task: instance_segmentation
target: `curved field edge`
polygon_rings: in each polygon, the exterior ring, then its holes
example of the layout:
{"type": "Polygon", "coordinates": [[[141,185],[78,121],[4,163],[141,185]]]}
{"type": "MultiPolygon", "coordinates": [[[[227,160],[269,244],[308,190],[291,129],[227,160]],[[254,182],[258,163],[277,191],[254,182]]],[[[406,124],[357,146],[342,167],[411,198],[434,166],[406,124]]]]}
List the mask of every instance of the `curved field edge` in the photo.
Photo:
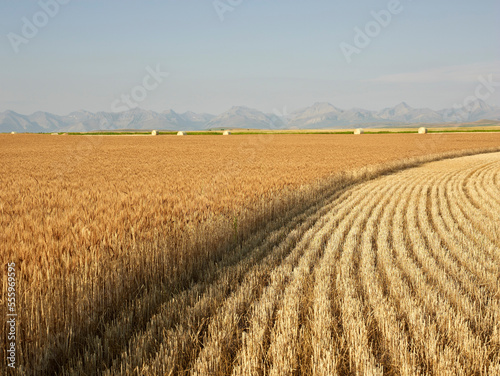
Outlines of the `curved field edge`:
{"type": "MultiPolygon", "coordinates": [[[[272,202],[261,202],[260,216],[239,219],[237,225],[217,224],[224,227],[225,240],[221,241],[214,252],[206,252],[214,246],[201,241],[197,250],[184,250],[193,257],[189,260],[182,254],[165,256],[161,251],[166,241],[158,238],[156,242],[142,243],[138,242],[116,259],[103,259],[94,263],[92,259],[85,265],[84,273],[80,270],[74,271],[71,282],[52,276],[55,285],[71,290],[71,286],[81,286],[80,290],[68,294],[79,302],[72,301],[67,307],[77,307],[81,312],[75,317],[73,312],[67,311],[58,316],[58,320],[68,320],[58,326],[45,325],[46,334],[32,333],[20,338],[18,353],[20,365],[19,374],[53,374],[78,364],[104,369],[110,366],[115,358],[127,348],[128,341],[138,332],[144,329],[163,304],[199,284],[202,291],[205,284],[220,277],[220,265],[233,266],[246,259],[248,253],[257,246],[265,244],[268,235],[294,221],[304,220],[303,214],[318,211],[327,202],[347,188],[383,175],[418,166],[428,162],[482,153],[500,151],[500,147],[480,150],[470,150],[413,158],[341,174],[330,179],[320,181],[300,189],[282,193],[280,197],[275,197],[272,202]],[[85,357],[93,353],[91,360],[85,357]],[[112,270],[112,279],[107,275],[112,270]],[[82,300],[84,294],[88,295],[82,300]]],[[[212,230],[208,226],[200,229],[195,236],[201,239],[212,230]]],[[[256,264],[265,254],[252,255],[256,264]]],[[[57,307],[44,307],[53,313],[57,307]]]]}

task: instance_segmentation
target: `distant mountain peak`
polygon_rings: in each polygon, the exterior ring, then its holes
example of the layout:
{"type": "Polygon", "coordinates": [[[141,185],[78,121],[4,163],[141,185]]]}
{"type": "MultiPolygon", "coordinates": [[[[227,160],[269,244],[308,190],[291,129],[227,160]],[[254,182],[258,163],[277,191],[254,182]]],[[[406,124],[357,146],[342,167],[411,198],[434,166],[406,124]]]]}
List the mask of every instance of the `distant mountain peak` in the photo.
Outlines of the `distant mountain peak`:
{"type": "Polygon", "coordinates": [[[400,108],[411,109],[412,107],[408,105],[404,100],[403,102],[402,102],[395,106],[395,108],[400,108]]]}
{"type": "Polygon", "coordinates": [[[285,117],[274,114],[268,114],[246,106],[234,106],[217,116],[189,111],[178,113],[171,109],[158,113],[154,111],[136,108],[121,112],[99,112],[95,113],[85,110],[74,111],[67,115],[61,116],[41,111],[37,111],[30,115],[23,115],[11,110],[7,110],[0,114],[0,132],[45,132],[66,131],[83,132],[95,130],[138,129],[200,130],[210,128],[253,128],[257,129],[304,128],[344,128],[356,125],[377,126],[397,126],[420,123],[472,122],[483,119],[500,120],[500,107],[487,104],[483,100],[477,99],[466,106],[436,111],[426,108],[413,108],[403,101],[395,106],[378,111],[374,111],[358,108],[343,110],[327,102],[316,102],[310,106],[293,112],[285,117]]]}
{"type": "Polygon", "coordinates": [[[171,114],[175,115],[179,114],[172,109],[169,109],[162,112],[165,114],[171,114]]]}
{"type": "Polygon", "coordinates": [[[324,121],[328,118],[335,117],[344,111],[336,107],[330,103],[326,102],[315,102],[312,106],[296,111],[291,114],[293,118],[294,117],[298,119],[304,119],[309,118],[311,119],[310,124],[315,124],[320,123],[324,121]],[[317,117],[321,117],[321,119],[313,119],[317,117]]]}
{"type": "Polygon", "coordinates": [[[251,112],[258,111],[258,110],[250,108],[250,107],[239,105],[241,106],[233,106],[226,112],[239,112],[237,111],[251,112]]]}
{"type": "Polygon", "coordinates": [[[243,106],[233,106],[228,110],[210,120],[207,124],[207,128],[243,128],[266,129],[274,129],[283,127],[284,123],[282,119],[273,114],[266,114],[258,110],[243,106]]]}
{"type": "MultiPolygon", "coordinates": [[[[21,115],[16,112],[11,110],[7,110],[3,112],[4,114],[9,115],[21,115]]],[[[22,114],[21,116],[23,116],[22,114]]]]}

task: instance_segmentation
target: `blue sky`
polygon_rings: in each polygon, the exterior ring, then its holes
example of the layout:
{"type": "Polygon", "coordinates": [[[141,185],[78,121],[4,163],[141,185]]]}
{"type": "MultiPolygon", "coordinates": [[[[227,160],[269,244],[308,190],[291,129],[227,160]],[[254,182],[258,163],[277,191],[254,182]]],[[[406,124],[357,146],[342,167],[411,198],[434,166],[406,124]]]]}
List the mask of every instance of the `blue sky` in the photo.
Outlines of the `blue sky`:
{"type": "MultiPolygon", "coordinates": [[[[149,88],[136,104],[145,109],[220,113],[235,105],[244,105],[268,112],[286,107],[289,112],[322,100],[342,108],[361,107],[376,110],[405,101],[412,106],[439,109],[461,103],[479,84],[478,77],[492,75],[493,82],[500,82],[500,1],[442,0],[340,1],[314,0],[310,1],[288,0],[169,0],[165,1],[99,0],[57,0],[19,1],[0,2],[0,112],[9,109],[26,114],[39,110],[65,115],[74,110],[111,111],[117,100],[134,92],[144,94],[144,89],[137,89],[152,69],[169,73],[149,88]],[[371,35],[367,46],[355,42],[356,29],[371,35]],[[351,53],[349,63],[340,45],[355,47],[359,53],[351,53]],[[38,30],[22,33],[26,20],[38,30]],[[377,21],[374,12],[381,15],[384,25],[377,21]]],[[[500,106],[500,89],[495,89],[486,102],[500,106]]]]}

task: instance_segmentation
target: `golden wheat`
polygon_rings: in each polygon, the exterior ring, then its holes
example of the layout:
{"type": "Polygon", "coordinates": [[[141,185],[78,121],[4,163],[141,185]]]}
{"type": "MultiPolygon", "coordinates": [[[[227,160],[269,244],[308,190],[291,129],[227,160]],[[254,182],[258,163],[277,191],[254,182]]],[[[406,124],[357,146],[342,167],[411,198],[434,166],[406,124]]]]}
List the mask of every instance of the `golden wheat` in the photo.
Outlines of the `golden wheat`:
{"type": "MultiPolygon", "coordinates": [[[[187,374],[199,375],[328,374],[493,374],[499,370],[500,350],[500,231],[500,165],[498,153],[418,165],[426,161],[469,153],[464,148],[499,145],[497,135],[430,135],[423,140],[411,135],[350,136],[268,135],[224,138],[196,137],[169,137],[139,138],[8,136],[2,148],[0,207],[2,262],[16,261],[18,276],[18,374],[187,374]],[[348,147],[359,151],[346,157],[348,147]]],[[[4,317],[6,280],[3,276],[2,311],[4,317]]]]}

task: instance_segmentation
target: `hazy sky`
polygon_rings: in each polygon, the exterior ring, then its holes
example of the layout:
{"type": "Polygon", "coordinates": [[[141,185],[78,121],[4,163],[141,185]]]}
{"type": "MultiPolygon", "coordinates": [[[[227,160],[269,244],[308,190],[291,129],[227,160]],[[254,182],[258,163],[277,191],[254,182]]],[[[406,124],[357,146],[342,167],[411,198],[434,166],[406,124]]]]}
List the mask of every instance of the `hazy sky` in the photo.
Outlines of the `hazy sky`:
{"type": "Polygon", "coordinates": [[[327,101],[341,108],[361,107],[376,110],[405,101],[412,106],[439,109],[461,103],[477,89],[480,76],[497,84],[489,87],[493,92],[486,102],[500,106],[500,2],[496,0],[393,0],[389,1],[275,0],[106,0],[52,0],[30,1],[0,1],[0,112],[9,109],[25,114],[40,110],[63,115],[75,110],[112,111],[124,107],[126,100],[145,109],[220,113],[235,105],[244,105],[268,112],[286,107],[290,111],[321,101],[327,101]]]}

